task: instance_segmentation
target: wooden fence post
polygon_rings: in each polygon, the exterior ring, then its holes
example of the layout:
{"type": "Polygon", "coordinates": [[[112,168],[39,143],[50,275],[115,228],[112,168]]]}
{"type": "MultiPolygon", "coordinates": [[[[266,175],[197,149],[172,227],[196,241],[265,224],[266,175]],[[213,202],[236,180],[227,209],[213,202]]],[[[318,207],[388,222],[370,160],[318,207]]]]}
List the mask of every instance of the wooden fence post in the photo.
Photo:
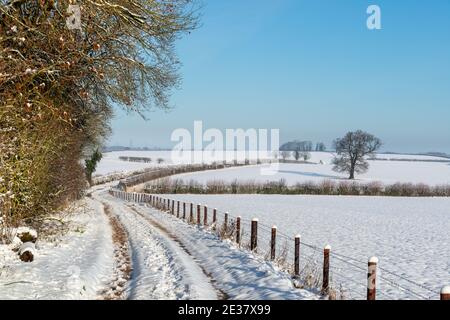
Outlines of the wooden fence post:
{"type": "Polygon", "coordinates": [[[175,200],[172,200],[172,203],[171,212],[173,216],[175,213],[175,200]]]}
{"type": "Polygon", "coordinates": [[[258,220],[257,218],[253,218],[251,222],[251,235],[250,250],[252,251],[256,251],[257,249],[257,242],[258,234],[257,236],[258,230],[258,220]]]}
{"type": "Polygon", "coordinates": [[[203,222],[204,226],[207,226],[208,224],[208,208],[205,204],[204,209],[204,215],[203,219],[204,217],[203,222]]]}
{"type": "Polygon", "coordinates": [[[201,223],[201,204],[198,204],[197,207],[197,221],[196,221],[199,226],[201,223]]]}
{"type": "Polygon", "coordinates": [[[213,210],[213,223],[212,221],[214,229],[215,230],[216,230],[217,218],[217,210],[215,207],[213,210]]]}
{"type": "Polygon", "coordinates": [[[368,262],[367,286],[367,300],[376,300],[376,274],[377,270],[378,258],[374,257],[371,257],[368,262]]]}
{"type": "Polygon", "coordinates": [[[186,217],[186,204],[187,203],[183,202],[183,218],[185,221],[186,217]]]}
{"type": "Polygon", "coordinates": [[[228,220],[229,214],[227,211],[224,216],[224,232],[227,233],[228,229],[228,220]]]}
{"type": "Polygon", "coordinates": [[[450,301],[450,285],[448,286],[443,287],[440,293],[440,300],[446,301],[450,301]]]}
{"type": "Polygon", "coordinates": [[[296,235],[295,238],[295,242],[294,261],[294,274],[295,276],[299,276],[300,274],[300,243],[301,237],[300,235],[296,235]]]}
{"type": "Polygon", "coordinates": [[[330,254],[331,246],[327,245],[324,249],[324,253],[323,270],[323,275],[322,294],[324,295],[328,294],[329,288],[329,274],[330,258],[330,254]]]}
{"type": "Polygon", "coordinates": [[[241,218],[239,215],[236,219],[236,242],[240,247],[241,235],[241,218]]]}
{"type": "Polygon", "coordinates": [[[181,217],[180,216],[180,201],[177,201],[177,218],[181,217]]]}
{"type": "Polygon", "coordinates": [[[276,226],[272,226],[271,233],[271,243],[270,247],[271,251],[270,258],[272,261],[275,260],[276,254],[276,238],[277,228],[276,226]]]}
{"type": "Polygon", "coordinates": [[[194,223],[194,214],[193,209],[194,211],[193,207],[193,203],[190,203],[190,218],[189,222],[192,223],[194,223]]]}

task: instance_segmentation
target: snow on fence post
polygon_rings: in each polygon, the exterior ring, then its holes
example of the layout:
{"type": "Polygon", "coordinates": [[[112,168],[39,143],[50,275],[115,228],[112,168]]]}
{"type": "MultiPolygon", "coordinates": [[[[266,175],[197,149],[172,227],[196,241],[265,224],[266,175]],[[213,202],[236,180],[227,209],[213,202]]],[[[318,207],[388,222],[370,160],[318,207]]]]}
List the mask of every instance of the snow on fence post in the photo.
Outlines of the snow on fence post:
{"type": "Polygon", "coordinates": [[[329,288],[329,275],[330,257],[330,253],[331,247],[332,246],[328,245],[324,247],[324,254],[323,269],[323,273],[322,294],[324,295],[328,294],[329,288]]]}
{"type": "Polygon", "coordinates": [[[446,285],[448,286],[443,287],[440,293],[440,300],[445,301],[450,301],[450,285],[446,285]]]}
{"type": "Polygon", "coordinates": [[[251,222],[251,235],[250,250],[252,251],[256,251],[257,249],[257,236],[258,224],[258,220],[257,218],[253,218],[251,222]]]}
{"type": "Polygon", "coordinates": [[[201,204],[198,204],[197,207],[197,225],[200,225],[201,223],[201,204]]]}
{"type": "Polygon", "coordinates": [[[300,274],[300,243],[301,237],[300,235],[296,235],[295,237],[294,264],[294,274],[295,276],[299,276],[300,274]]]}
{"type": "Polygon", "coordinates": [[[208,224],[208,208],[205,204],[204,209],[204,215],[203,219],[204,217],[203,222],[204,226],[207,226],[208,224]]]}
{"type": "Polygon", "coordinates": [[[368,262],[367,287],[367,300],[376,300],[376,276],[377,270],[378,258],[376,257],[371,257],[368,262]]]}
{"type": "Polygon", "coordinates": [[[181,217],[180,216],[180,201],[177,201],[177,218],[181,217]]]}
{"type": "Polygon", "coordinates": [[[240,245],[241,239],[240,240],[241,236],[241,218],[239,215],[236,219],[236,242],[239,246],[240,245]]]}
{"type": "Polygon", "coordinates": [[[271,239],[270,258],[272,261],[275,260],[276,254],[276,238],[277,228],[276,226],[272,226],[271,233],[271,239]]]}

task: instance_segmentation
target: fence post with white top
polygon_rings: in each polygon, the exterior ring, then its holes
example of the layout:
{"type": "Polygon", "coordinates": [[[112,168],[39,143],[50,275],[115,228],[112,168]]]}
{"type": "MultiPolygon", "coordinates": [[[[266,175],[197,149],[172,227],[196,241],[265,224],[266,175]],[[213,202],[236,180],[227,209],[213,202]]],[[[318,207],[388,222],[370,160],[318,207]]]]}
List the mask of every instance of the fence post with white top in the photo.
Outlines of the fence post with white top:
{"type": "Polygon", "coordinates": [[[367,300],[376,300],[376,280],[377,270],[378,258],[376,257],[371,257],[369,260],[368,264],[367,285],[367,300]]]}
{"type": "Polygon", "coordinates": [[[324,252],[323,271],[323,275],[322,290],[322,294],[326,295],[329,291],[329,275],[330,259],[330,255],[331,247],[332,246],[328,245],[324,247],[324,252]]]}

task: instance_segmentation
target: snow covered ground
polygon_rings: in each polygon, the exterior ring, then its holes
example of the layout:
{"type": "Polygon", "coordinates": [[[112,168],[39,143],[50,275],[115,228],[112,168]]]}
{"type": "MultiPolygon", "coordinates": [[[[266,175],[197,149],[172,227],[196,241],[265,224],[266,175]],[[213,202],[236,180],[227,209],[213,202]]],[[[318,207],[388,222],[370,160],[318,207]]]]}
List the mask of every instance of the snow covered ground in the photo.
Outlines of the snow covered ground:
{"type": "MultiPolygon", "coordinates": [[[[164,166],[178,164],[194,164],[209,163],[223,161],[223,158],[218,159],[207,152],[195,151],[196,152],[186,151],[182,157],[177,154],[173,156],[172,151],[117,151],[104,153],[95,173],[96,176],[117,173],[123,173],[132,172],[146,168],[164,166]],[[141,163],[124,161],[119,159],[119,157],[140,157],[151,158],[151,163],[141,163]],[[158,163],[158,159],[162,159],[162,163],[158,163]]],[[[256,157],[247,155],[247,157],[245,152],[234,152],[231,151],[224,153],[224,157],[230,157],[232,160],[234,156],[242,160],[242,162],[247,158],[256,160],[256,157]]],[[[265,158],[271,158],[269,157],[262,157],[265,158]]]]}
{"type": "Polygon", "coordinates": [[[114,266],[111,232],[107,217],[101,212],[102,208],[98,203],[86,198],[77,215],[71,216],[67,223],[70,228],[69,232],[51,241],[39,240],[36,244],[37,248],[34,261],[30,263],[25,263],[19,260],[17,253],[13,252],[11,246],[0,245],[0,300],[7,299],[94,299],[99,298],[99,291],[105,287],[112,279],[114,266]]]}
{"type": "MultiPolygon", "coordinates": [[[[357,268],[332,257],[332,275],[337,283],[342,283],[353,298],[364,298],[365,293],[367,260],[371,256],[377,256],[380,260],[379,266],[387,271],[379,270],[379,274],[387,279],[379,279],[379,297],[392,299],[411,298],[417,299],[432,298],[438,299],[440,289],[450,280],[450,221],[449,216],[450,198],[406,198],[370,197],[308,196],[257,195],[166,195],[171,199],[204,204],[211,208],[217,208],[220,212],[229,211],[231,215],[240,216],[248,220],[255,217],[259,218],[260,223],[268,226],[277,225],[279,231],[285,233],[293,239],[294,235],[301,234],[303,242],[322,248],[329,243],[332,247],[332,252],[354,259],[343,259],[359,267],[357,268]],[[407,279],[407,280],[389,274],[388,270],[407,279]],[[401,288],[397,287],[390,282],[396,282],[401,288]],[[416,282],[419,286],[406,280],[416,282]]],[[[322,258],[320,253],[310,251],[304,246],[304,254],[320,262],[322,258]]],[[[262,229],[260,236],[264,235],[270,231],[262,229]]]]}
{"type": "Polygon", "coordinates": [[[154,209],[145,206],[134,204],[128,204],[109,196],[104,196],[108,203],[114,207],[120,218],[128,230],[133,248],[136,255],[133,259],[140,267],[137,271],[135,281],[141,284],[136,292],[131,292],[131,298],[157,298],[172,299],[194,298],[213,299],[221,298],[238,299],[285,299],[289,300],[298,299],[318,299],[319,295],[310,291],[294,288],[289,275],[276,269],[270,264],[221,240],[197,227],[191,226],[175,218],[154,209]]]}
{"type": "MultiPolygon", "coordinates": [[[[235,180],[242,181],[251,181],[260,182],[285,180],[288,185],[293,185],[299,182],[305,182],[307,181],[318,182],[325,180],[346,180],[349,175],[333,172],[331,163],[332,157],[331,153],[313,153],[312,164],[302,164],[280,163],[277,171],[273,171],[271,175],[266,175],[267,171],[263,171],[262,168],[267,168],[267,165],[232,168],[211,171],[197,172],[178,175],[172,177],[183,179],[186,183],[191,179],[204,184],[210,181],[216,180],[230,182],[235,180]],[[318,164],[321,160],[325,164],[318,164]]],[[[386,161],[369,161],[370,167],[367,173],[355,176],[359,182],[378,181],[387,184],[393,184],[399,182],[424,183],[431,185],[443,185],[450,184],[450,163],[428,162],[386,161]]]]}

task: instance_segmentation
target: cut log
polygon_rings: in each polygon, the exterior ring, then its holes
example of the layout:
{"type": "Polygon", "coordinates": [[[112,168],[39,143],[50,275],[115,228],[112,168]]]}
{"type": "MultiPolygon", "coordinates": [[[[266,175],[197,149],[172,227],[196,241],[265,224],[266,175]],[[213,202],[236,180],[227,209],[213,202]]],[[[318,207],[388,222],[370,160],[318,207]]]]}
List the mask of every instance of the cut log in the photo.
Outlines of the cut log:
{"type": "Polygon", "coordinates": [[[17,233],[16,236],[24,243],[28,242],[32,242],[35,243],[37,239],[37,235],[38,236],[36,231],[28,227],[18,227],[16,233],[17,233]]]}
{"type": "Polygon", "coordinates": [[[31,242],[27,242],[23,244],[22,244],[19,250],[19,256],[22,262],[31,262],[34,260],[35,248],[35,244],[31,242]]]}

